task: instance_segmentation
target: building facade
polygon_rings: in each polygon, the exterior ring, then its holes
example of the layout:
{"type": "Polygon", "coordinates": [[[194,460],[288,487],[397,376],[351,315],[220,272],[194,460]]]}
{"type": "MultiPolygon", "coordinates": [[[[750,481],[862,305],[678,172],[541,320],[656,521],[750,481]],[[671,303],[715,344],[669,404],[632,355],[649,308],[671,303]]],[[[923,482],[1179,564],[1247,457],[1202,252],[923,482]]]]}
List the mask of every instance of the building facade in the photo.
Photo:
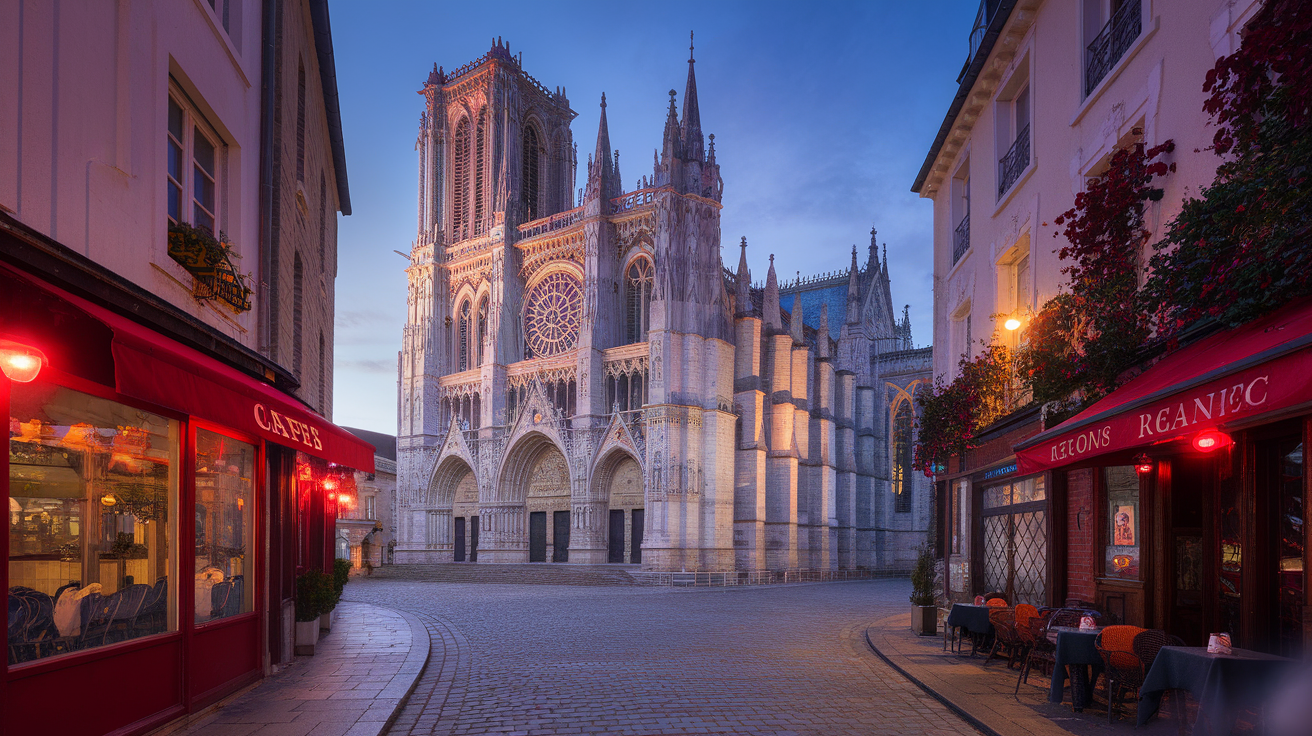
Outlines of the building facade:
{"type": "MultiPolygon", "coordinates": [[[[1186,198],[1213,180],[1217,157],[1191,153],[1211,146],[1214,132],[1204,111],[1203,79],[1218,58],[1237,49],[1243,26],[1261,4],[1252,0],[1213,0],[1203,3],[1172,0],[1081,0],[1072,3],[1035,0],[986,0],[981,3],[958,90],[912,189],[934,203],[934,376],[948,382],[958,374],[958,363],[993,343],[1013,349],[1024,342],[1029,319],[1067,283],[1057,251],[1065,243],[1056,217],[1069,209],[1089,178],[1103,174],[1114,152],[1141,142],[1148,147],[1174,140],[1161,200],[1145,202],[1143,264],[1186,198]],[[1003,326],[1014,318],[1020,329],[1003,326]]],[[[987,591],[1004,591],[1009,601],[1058,606],[1066,597],[1096,603],[1113,600],[1121,618],[1137,623],[1151,620],[1148,591],[1136,564],[1133,580],[1106,566],[1100,557],[1109,486],[1090,467],[1056,474],[1018,463],[1014,448],[1045,429],[1043,407],[1027,406],[1006,415],[981,433],[979,447],[952,461],[936,476],[945,597],[962,602],[987,591]]],[[[1113,475],[1121,485],[1135,477],[1126,457],[1113,475]]]]}
{"type": "Polygon", "coordinates": [[[339,500],[337,518],[336,557],[351,561],[354,570],[391,564],[395,541],[396,437],[357,428],[345,428],[374,446],[374,472],[355,470],[352,483],[338,492],[347,494],[345,501],[339,500]]]}
{"type": "Polygon", "coordinates": [[[0,455],[0,473],[9,512],[0,540],[10,556],[1,576],[10,603],[8,662],[0,677],[0,732],[48,730],[50,713],[67,712],[59,728],[72,734],[142,733],[205,707],[291,661],[295,576],[309,569],[331,569],[334,508],[323,487],[342,481],[347,468],[374,469],[370,446],[330,423],[335,215],[350,211],[327,7],[325,0],[213,0],[200,2],[94,3],[67,13],[56,4],[6,3],[0,14],[0,285],[0,404],[7,416],[9,451],[0,455]]]}
{"type": "Polygon", "coordinates": [[[912,441],[916,390],[929,375],[929,349],[912,350],[908,322],[893,311],[886,263],[871,248],[864,267],[854,257],[847,272],[780,285],[772,262],[764,283],[752,286],[743,237],[736,271],[726,268],[720,257],[721,176],[712,135],[702,135],[693,59],[689,59],[681,114],[673,91],[653,169],[626,192],[608,135],[604,94],[595,148],[588,158],[585,189],[573,193],[577,160],[568,97],[533,80],[499,39],[485,56],[450,73],[435,67],[422,91],[427,103],[420,124],[418,233],[410,254],[408,316],[400,359],[396,562],[517,562],[628,563],[652,570],[906,569],[929,524],[931,495],[905,454],[890,456],[890,431],[912,441]]]}

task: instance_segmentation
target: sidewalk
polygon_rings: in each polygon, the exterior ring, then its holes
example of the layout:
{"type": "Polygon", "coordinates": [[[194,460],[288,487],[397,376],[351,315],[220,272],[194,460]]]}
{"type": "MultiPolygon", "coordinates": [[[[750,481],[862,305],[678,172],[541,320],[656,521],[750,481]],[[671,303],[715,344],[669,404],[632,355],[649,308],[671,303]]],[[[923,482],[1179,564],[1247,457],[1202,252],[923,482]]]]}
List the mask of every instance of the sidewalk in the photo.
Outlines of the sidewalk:
{"type": "Polygon", "coordinates": [[[1154,718],[1143,729],[1135,728],[1135,709],[1132,703],[1123,707],[1119,718],[1109,725],[1106,710],[1102,705],[1094,705],[1079,713],[1072,712],[1068,694],[1062,704],[1047,702],[1050,678],[1041,671],[1032,671],[1017,695],[1015,689],[1019,671],[1007,668],[1007,660],[996,658],[984,668],[985,652],[970,658],[967,643],[964,656],[943,650],[943,636],[919,637],[910,631],[910,612],[878,621],[866,630],[866,641],[874,653],[989,736],[1131,736],[1176,734],[1178,722],[1172,712],[1174,700],[1165,704],[1165,713],[1154,718]]]}
{"type": "Polygon", "coordinates": [[[297,657],[288,667],[183,728],[170,731],[168,736],[377,736],[382,733],[416,683],[429,656],[430,640],[426,627],[413,615],[367,604],[344,601],[339,604],[338,617],[331,631],[322,634],[313,657],[297,657]]]}

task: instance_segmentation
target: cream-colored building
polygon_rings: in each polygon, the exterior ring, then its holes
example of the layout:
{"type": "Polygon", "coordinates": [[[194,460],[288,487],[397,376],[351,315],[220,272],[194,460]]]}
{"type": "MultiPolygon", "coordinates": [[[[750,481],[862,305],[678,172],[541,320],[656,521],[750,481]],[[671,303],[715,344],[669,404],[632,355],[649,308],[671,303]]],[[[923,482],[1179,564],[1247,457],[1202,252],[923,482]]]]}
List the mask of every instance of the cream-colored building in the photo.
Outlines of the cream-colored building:
{"type": "MultiPolygon", "coordinates": [[[[1213,178],[1217,158],[1206,151],[1214,132],[1203,110],[1203,79],[1218,57],[1237,49],[1240,29],[1260,4],[1253,0],[983,0],[957,91],[912,190],[934,201],[934,376],[948,381],[957,374],[959,360],[994,342],[1012,347],[1023,341],[1027,320],[1066,283],[1057,251],[1066,242],[1053,219],[1071,207],[1088,178],[1102,174],[1114,151],[1141,141],[1148,147],[1173,139],[1175,150],[1164,158],[1177,168],[1157,182],[1166,191],[1161,201],[1145,203],[1145,226],[1152,234],[1144,249],[1144,263],[1181,203],[1213,178]],[[1020,329],[1009,332],[1003,324],[1012,317],[1020,321],[1020,329]]],[[[947,514],[943,519],[950,591],[965,595],[1002,582],[1036,600],[1043,598],[1047,577],[1047,537],[1051,529],[1043,478],[1010,478],[1009,445],[1039,430],[1041,412],[1034,410],[984,438],[1008,446],[1007,450],[980,452],[937,477],[947,514]],[[1023,487],[1024,509],[1005,515],[1005,505],[989,511],[1008,517],[1006,533],[985,534],[972,500],[998,484],[1023,487]],[[1023,526],[1027,529],[1025,542],[1002,542],[1023,526]],[[971,561],[973,547],[982,550],[985,561],[971,561]],[[1004,568],[987,567],[1000,559],[1012,560],[1004,568]]]]}

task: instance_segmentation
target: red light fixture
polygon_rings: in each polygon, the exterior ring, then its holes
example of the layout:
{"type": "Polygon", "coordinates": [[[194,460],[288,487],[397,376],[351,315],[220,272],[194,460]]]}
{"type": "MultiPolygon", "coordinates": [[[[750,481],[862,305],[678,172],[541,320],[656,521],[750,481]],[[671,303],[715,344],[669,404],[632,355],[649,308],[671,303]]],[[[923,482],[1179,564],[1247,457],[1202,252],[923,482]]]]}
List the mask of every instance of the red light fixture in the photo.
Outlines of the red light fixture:
{"type": "Polygon", "coordinates": [[[1138,454],[1133,460],[1135,471],[1140,475],[1145,475],[1149,474],[1153,471],[1155,466],[1152,458],[1145,454],[1138,454]]]}
{"type": "Polygon", "coordinates": [[[327,497],[329,501],[334,501],[338,498],[336,493],[331,493],[331,492],[327,494],[327,497]]]}
{"type": "MultiPolygon", "coordinates": [[[[337,482],[335,479],[329,478],[323,481],[323,485],[324,489],[331,492],[337,490],[337,482]]],[[[330,496],[335,495],[330,493],[330,496]]]]}
{"type": "Polygon", "coordinates": [[[1233,442],[1229,435],[1218,430],[1211,430],[1205,430],[1201,432],[1193,438],[1192,444],[1195,449],[1201,452],[1211,452],[1229,445],[1233,442]]]}
{"type": "Polygon", "coordinates": [[[0,339],[0,368],[6,377],[13,381],[24,383],[29,382],[35,379],[44,365],[48,362],[43,352],[36,348],[20,343],[5,339],[0,339]]]}

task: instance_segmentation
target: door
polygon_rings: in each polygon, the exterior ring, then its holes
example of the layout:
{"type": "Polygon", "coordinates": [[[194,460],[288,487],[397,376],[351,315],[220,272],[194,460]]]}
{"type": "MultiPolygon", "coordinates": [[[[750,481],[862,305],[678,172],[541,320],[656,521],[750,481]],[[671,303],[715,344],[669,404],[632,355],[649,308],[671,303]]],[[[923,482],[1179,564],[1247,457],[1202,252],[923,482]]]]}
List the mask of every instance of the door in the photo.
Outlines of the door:
{"type": "Polygon", "coordinates": [[[1047,548],[1047,509],[1044,477],[1036,476],[984,489],[982,520],[984,593],[1002,592],[1010,604],[1027,603],[1037,606],[1046,606],[1047,548]]]}
{"type": "Polygon", "coordinates": [[[1252,584],[1258,594],[1255,598],[1254,622],[1244,627],[1257,635],[1249,646],[1290,658],[1301,659],[1303,651],[1306,585],[1304,566],[1306,543],[1304,524],[1304,478],[1303,439],[1300,431],[1285,436],[1262,441],[1257,446],[1256,499],[1258,544],[1255,562],[1259,566],[1252,584]]]}
{"type": "Polygon", "coordinates": [[[630,562],[634,564],[641,563],[641,546],[643,537],[644,517],[644,513],[643,509],[634,509],[631,513],[631,547],[630,562]]]}
{"type": "Polygon", "coordinates": [[[570,511],[555,511],[553,517],[553,549],[552,562],[567,562],[570,531],[570,511]]]}
{"type": "Polygon", "coordinates": [[[1218,460],[1211,455],[1201,457],[1181,456],[1170,461],[1170,486],[1163,504],[1170,520],[1165,553],[1169,561],[1169,582],[1166,588],[1168,604],[1166,629],[1183,640],[1187,646],[1205,646],[1210,628],[1205,616],[1210,607],[1209,583],[1217,576],[1211,555],[1205,554],[1211,543],[1204,531],[1210,526],[1205,510],[1211,510],[1214,480],[1218,475],[1218,460]]]}
{"type": "Polygon", "coordinates": [[[470,517],[470,547],[469,562],[477,562],[477,557],[479,534],[479,518],[477,515],[470,517]]]}
{"type": "Polygon", "coordinates": [[[529,562],[546,562],[546,512],[531,512],[529,516],[529,562]]]}
{"type": "Polygon", "coordinates": [[[466,557],[465,540],[465,517],[455,517],[455,533],[454,562],[464,562],[466,557]]]}
{"type": "Polygon", "coordinates": [[[624,542],[625,530],[623,510],[610,510],[609,515],[608,558],[608,563],[623,563],[625,557],[624,542]]]}

